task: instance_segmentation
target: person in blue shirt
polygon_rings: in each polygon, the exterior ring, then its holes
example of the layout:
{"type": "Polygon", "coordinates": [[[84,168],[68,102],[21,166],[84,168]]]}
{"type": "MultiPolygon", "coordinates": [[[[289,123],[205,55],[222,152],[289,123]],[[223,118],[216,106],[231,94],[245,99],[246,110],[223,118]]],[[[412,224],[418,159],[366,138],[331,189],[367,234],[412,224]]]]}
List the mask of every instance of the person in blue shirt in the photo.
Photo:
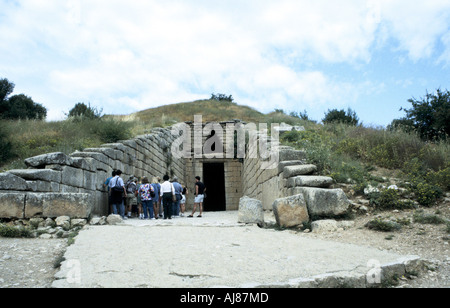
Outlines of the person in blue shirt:
{"type": "Polygon", "coordinates": [[[173,216],[178,217],[179,217],[180,209],[180,204],[182,197],[183,188],[181,184],[178,182],[178,178],[176,176],[174,177],[173,178],[172,183],[175,190],[176,201],[174,202],[173,203],[173,216]]]}
{"type": "Polygon", "coordinates": [[[107,178],[103,184],[103,187],[107,189],[108,195],[108,201],[109,213],[113,213],[112,206],[111,192],[110,189],[109,184],[112,178],[115,177],[116,173],[116,170],[113,170],[112,172],[112,176],[107,178]]]}
{"type": "Polygon", "coordinates": [[[160,203],[161,205],[160,198],[160,190],[161,186],[160,181],[158,178],[159,177],[153,177],[152,180],[152,184],[151,184],[153,188],[155,193],[155,197],[153,199],[153,207],[156,219],[157,219],[163,216],[162,215],[160,211],[160,203]]]}

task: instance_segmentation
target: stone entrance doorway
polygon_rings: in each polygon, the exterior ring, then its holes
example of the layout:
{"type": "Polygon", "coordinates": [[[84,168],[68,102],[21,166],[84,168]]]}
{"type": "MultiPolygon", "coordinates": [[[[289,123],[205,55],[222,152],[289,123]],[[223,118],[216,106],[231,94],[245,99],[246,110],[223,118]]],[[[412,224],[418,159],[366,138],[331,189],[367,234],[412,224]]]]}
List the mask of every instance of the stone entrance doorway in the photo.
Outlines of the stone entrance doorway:
{"type": "Polygon", "coordinates": [[[204,210],[208,212],[226,211],[225,181],[225,170],[224,163],[203,163],[203,168],[204,182],[207,188],[206,192],[207,196],[204,203],[204,210]]]}

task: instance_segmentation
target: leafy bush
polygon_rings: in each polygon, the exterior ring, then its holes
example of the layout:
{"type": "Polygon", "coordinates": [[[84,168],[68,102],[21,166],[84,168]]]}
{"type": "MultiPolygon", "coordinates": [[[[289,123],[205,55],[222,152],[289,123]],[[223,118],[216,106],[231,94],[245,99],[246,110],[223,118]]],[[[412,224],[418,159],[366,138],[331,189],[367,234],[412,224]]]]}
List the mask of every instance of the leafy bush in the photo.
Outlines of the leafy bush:
{"type": "Polygon", "coordinates": [[[441,189],[437,186],[428,183],[424,181],[422,181],[417,183],[411,188],[416,196],[417,200],[421,205],[429,207],[430,206],[434,204],[438,199],[442,197],[443,193],[441,189]]]}
{"type": "Polygon", "coordinates": [[[377,209],[381,210],[404,209],[409,209],[414,207],[413,202],[401,201],[401,197],[399,193],[396,189],[385,189],[380,192],[376,193],[371,193],[369,196],[370,204],[377,209]]]}
{"type": "Polygon", "coordinates": [[[373,230],[384,232],[388,232],[401,230],[402,226],[402,225],[396,222],[388,220],[385,220],[381,218],[377,218],[375,219],[370,221],[365,225],[368,229],[373,230]]]}
{"type": "Polygon", "coordinates": [[[69,111],[68,118],[73,118],[73,119],[81,121],[85,119],[98,119],[101,117],[102,109],[99,110],[95,107],[91,107],[89,103],[89,106],[84,103],[78,103],[69,111]]]}
{"type": "Polygon", "coordinates": [[[348,109],[347,111],[343,110],[336,110],[338,109],[328,110],[329,111],[325,114],[325,118],[321,121],[325,124],[332,123],[341,123],[354,126],[358,125],[359,119],[356,114],[356,112],[349,108],[348,109]]]}
{"type": "Polygon", "coordinates": [[[13,238],[24,238],[22,237],[28,238],[32,237],[32,233],[31,230],[23,227],[10,226],[6,225],[0,224],[0,237],[13,238]]]}
{"type": "Polygon", "coordinates": [[[446,224],[450,223],[450,221],[438,215],[434,214],[425,214],[422,212],[416,211],[413,216],[414,222],[424,224],[446,224]]]}
{"type": "Polygon", "coordinates": [[[100,121],[90,121],[92,131],[100,138],[103,143],[113,143],[122,140],[130,139],[132,137],[131,132],[131,128],[132,124],[125,122],[110,120],[104,120],[100,121]]]}

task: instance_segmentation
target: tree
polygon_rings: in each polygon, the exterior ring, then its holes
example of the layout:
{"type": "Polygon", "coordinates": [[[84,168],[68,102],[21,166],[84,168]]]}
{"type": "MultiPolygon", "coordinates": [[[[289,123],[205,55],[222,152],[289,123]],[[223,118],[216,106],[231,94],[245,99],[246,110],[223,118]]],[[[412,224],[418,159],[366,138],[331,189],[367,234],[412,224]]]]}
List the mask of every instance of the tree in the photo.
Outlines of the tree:
{"type": "Polygon", "coordinates": [[[425,97],[419,100],[412,98],[407,101],[412,104],[412,109],[403,109],[406,113],[406,117],[402,119],[393,121],[391,126],[393,126],[400,121],[400,123],[407,123],[407,127],[413,128],[423,140],[438,140],[447,138],[450,134],[450,92],[438,89],[434,95],[427,92],[425,97]]]}
{"type": "Polygon", "coordinates": [[[23,94],[16,95],[9,97],[8,96],[13,92],[15,85],[6,79],[0,79],[0,118],[7,119],[15,120],[20,119],[35,119],[42,120],[46,118],[47,112],[46,108],[39,104],[34,102],[31,97],[29,97],[23,94]]]}
{"type": "Polygon", "coordinates": [[[9,110],[5,114],[5,118],[10,119],[32,119],[43,120],[46,118],[47,112],[46,108],[39,104],[34,102],[31,97],[22,94],[12,96],[8,100],[9,110]]]}
{"type": "Polygon", "coordinates": [[[233,99],[232,95],[227,96],[227,95],[219,93],[218,94],[212,93],[211,96],[210,100],[223,101],[233,102],[234,101],[234,97],[233,99]]]}
{"type": "Polygon", "coordinates": [[[102,114],[103,109],[98,110],[96,107],[91,107],[90,104],[88,105],[79,102],[70,110],[68,115],[66,115],[70,118],[80,118],[93,119],[97,119],[101,117],[101,112],[102,114]]]}
{"type": "Polygon", "coordinates": [[[2,79],[0,79],[0,103],[3,103],[7,98],[13,91],[15,86],[14,84],[8,81],[8,79],[4,78],[2,79]]]}
{"type": "Polygon", "coordinates": [[[343,110],[336,110],[338,109],[328,110],[327,114],[326,112],[325,114],[325,118],[321,121],[325,124],[332,123],[341,123],[350,125],[354,126],[358,125],[359,119],[357,116],[355,111],[354,111],[350,108],[346,111],[342,109],[343,110]]]}

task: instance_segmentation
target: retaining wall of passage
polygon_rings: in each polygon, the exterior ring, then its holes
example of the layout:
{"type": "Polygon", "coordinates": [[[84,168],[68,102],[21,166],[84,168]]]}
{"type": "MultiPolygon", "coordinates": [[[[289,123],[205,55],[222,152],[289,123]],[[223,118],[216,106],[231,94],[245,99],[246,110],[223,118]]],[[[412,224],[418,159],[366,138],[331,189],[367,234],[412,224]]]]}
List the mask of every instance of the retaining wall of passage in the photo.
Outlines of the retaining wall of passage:
{"type": "Polygon", "coordinates": [[[139,177],[146,176],[150,179],[154,176],[162,176],[166,174],[178,177],[182,182],[184,178],[184,161],[172,156],[170,147],[175,138],[171,133],[171,128],[155,128],[148,134],[139,136],[133,139],[109,144],[104,144],[97,148],[90,148],[67,155],[60,153],[51,153],[25,159],[28,169],[12,170],[0,174],[0,218],[12,218],[25,219],[39,217],[46,217],[69,216],[73,218],[87,218],[93,215],[106,215],[108,211],[107,191],[102,185],[115,169],[123,170],[122,178],[126,181],[132,175],[139,177]]]}
{"type": "Polygon", "coordinates": [[[260,158],[257,147],[247,147],[247,158],[244,162],[242,171],[243,195],[262,201],[264,210],[272,210],[273,203],[276,199],[287,196],[287,181],[283,175],[284,167],[291,162],[297,163],[300,161],[305,159],[305,153],[302,151],[295,150],[291,147],[279,146],[279,160],[275,164],[275,168],[264,168],[268,161],[260,158]],[[250,157],[257,157],[255,158],[248,158],[250,157]]]}

